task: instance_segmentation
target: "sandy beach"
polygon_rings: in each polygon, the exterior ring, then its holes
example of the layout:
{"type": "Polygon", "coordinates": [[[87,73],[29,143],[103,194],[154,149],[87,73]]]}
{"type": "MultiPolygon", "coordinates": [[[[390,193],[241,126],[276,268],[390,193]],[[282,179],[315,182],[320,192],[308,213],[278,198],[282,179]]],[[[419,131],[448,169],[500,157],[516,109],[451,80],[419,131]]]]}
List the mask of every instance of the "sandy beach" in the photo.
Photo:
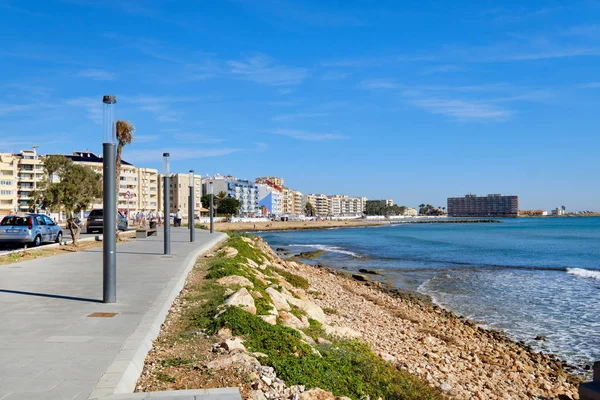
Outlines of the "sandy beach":
{"type": "Polygon", "coordinates": [[[327,220],[323,221],[280,221],[258,222],[254,223],[250,222],[215,223],[215,230],[220,231],[241,232],[262,231],[285,230],[321,229],[341,227],[352,227],[371,226],[388,225],[391,221],[369,220],[362,220],[336,221],[331,221],[327,220]]]}

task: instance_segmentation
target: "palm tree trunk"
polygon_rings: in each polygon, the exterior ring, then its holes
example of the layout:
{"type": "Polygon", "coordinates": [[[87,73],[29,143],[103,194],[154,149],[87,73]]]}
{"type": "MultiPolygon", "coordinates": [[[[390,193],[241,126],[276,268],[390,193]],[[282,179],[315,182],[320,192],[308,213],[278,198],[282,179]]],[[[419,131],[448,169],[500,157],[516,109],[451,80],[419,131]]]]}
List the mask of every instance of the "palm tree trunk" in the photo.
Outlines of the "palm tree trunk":
{"type": "Polygon", "coordinates": [[[122,142],[119,142],[117,146],[116,155],[116,200],[115,198],[116,204],[116,219],[117,223],[116,232],[116,241],[120,241],[119,231],[118,227],[119,217],[118,204],[120,184],[121,166],[121,161],[122,151],[124,146],[122,142]]]}

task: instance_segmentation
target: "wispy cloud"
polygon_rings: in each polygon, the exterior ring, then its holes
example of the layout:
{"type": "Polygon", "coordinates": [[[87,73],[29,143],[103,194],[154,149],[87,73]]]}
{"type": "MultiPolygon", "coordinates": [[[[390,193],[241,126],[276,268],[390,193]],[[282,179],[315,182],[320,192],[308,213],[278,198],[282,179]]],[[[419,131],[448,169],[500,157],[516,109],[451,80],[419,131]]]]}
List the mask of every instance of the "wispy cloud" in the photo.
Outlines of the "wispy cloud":
{"type": "Polygon", "coordinates": [[[343,135],[331,133],[318,133],[301,130],[281,129],[277,129],[271,132],[274,134],[285,136],[293,138],[298,140],[313,141],[322,141],[335,140],[346,139],[347,137],[343,135]]]}
{"type": "Polygon", "coordinates": [[[413,55],[390,55],[380,56],[344,58],[335,60],[328,60],[321,62],[321,65],[325,67],[352,68],[359,68],[379,66],[388,65],[398,63],[406,63],[430,61],[434,61],[438,59],[438,57],[433,55],[423,55],[415,54],[413,55]]]}
{"type": "Polygon", "coordinates": [[[32,109],[35,105],[36,104],[0,104],[0,116],[7,116],[32,109]]]}
{"type": "Polygon", "coordinates": [[[582,88],[600,88],[600,82],[589,82],[591,83],[586,83],[579,86],[582,88]]]}
{"type": "Polygon", "coordinates": [[[384,79],[372,79],[370,80],[364,80],[359,83],[359,86],[365,89],[375,90],[376,89],[397,89],[403,86],[399,84],[394,80],[384,79]]]}
{"type": "Polygon", "coordinates": [[[331,115],[328,113],[296,113],[294,114],[286,114],[275,116],[271,119],[274,121],[290,121],[299,119],[310,118],[325,117],[331,115]]]}
{"type": "Polygon", "coordinates": [[[176,96],[135,96],[124,98],[129,102],[136,105],[138,109],[153,114],[156,119],[160,122],[175,122],[179,120],[182,114],[180,111],[173,111],[171,108],[174,103],[185,103],[198,100],[196,97],[176,96]]]}
{"type": "Polygon", "coordinates": [[[228,61],[229,72],[233,75],[257,83],[275,86],[283,86],[296,85],[300,83],[309,76],[309,71],[304,68],[289,67],[287,66],[274,64],[273,60],[264,55],[257,55],[242,61],[228,61]]]}
{"type": "Polygon", "coordinates": [[[350,74],[346,72],[336,71],[330,71],[325,73],[321,76],[322,81],[323,80],[330,81],[338,80],[342,80],[350,76],[350,74]]]}
{"type": "Polygon", "coordinates": [[[462,121],[503,121],[512,115],[512,111],[493,105],[481,102],[447,99],[426,98],[424,99],[417,99],[409,101],[411,104],[434,114],[444,115],[462,121]]]}
{"type": "Polygon", "coordinates": [[[162,135],[154,134],[146,134],[142,135],[136,134],[134,137],[134,142],[137,144],[142,144],[154,142],[160,139],[162,135]]]}
{"type": "Polygon", "coordinates": [[[600,25],[596,24],[591,25],[587,25],[575,26],[568,28],[561,32],[563,36],[579,36],[592,38],[596,39],[600,38],[600,25]]]}
{"type": "Polygon", "coordinates": [[[98,125],[102,125],[103,121],[103,116],[102,103],[99,98],[85,97],[75,98],[66,100],[64,104],[71,106],[86,109],[88,118],[98,125]]]}
{"type": "Polygon", "coordinates": [[[126,157],[129,162],[137,163],[152,162],[160,158],[163,153],[166,152],[170,153],[172,160],[181,160],[196,159],[212,157],[227,156],[244,150],[240,148],[201,148],[179,147],[173,147],[169,148],[149,149],[126,149],[124,152],[124,157],[126,157]]]}
{"type": "Polygon", "coordinates": [[[80,71],[78,75],[80,77],[90,78],[94,80],[105,81],[115,80],[115,75],[112,73],[104,70],[92,69],[85,69],[87,70],[80,71]]]}
{"type": "Polygon", "coordinates": [[[427,67],[423,69],[423,74],[428,75],[439,73],[457,72],[463,70],[463,67],[458,66],[453,64],[443,64],[445,65],[440,65],[427,67]]]}

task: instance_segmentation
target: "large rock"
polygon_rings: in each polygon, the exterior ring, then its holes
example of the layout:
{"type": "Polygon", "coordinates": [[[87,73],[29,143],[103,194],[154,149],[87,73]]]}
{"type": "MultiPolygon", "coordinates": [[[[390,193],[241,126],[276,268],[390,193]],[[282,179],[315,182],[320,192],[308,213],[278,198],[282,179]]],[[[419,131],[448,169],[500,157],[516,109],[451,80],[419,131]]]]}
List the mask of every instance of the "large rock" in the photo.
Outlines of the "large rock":
{"type": "Polygon", "coordinates": [[[277,321],[277,317],[274,315],[260,315],[259,317],[262,319],[266,322],[272,325],[276,325],[277,321]]]}
{"type": "Polygon", "coordinates": [[[245,287],[232,294],[229,298],[227,298],[224,304],[231,306],[236,306],[240,307],[246,311],[256,315],[256,309],[254,299],[245,287]]]}
{"type": "Polygon", "coordinates": [[[284,311],[279,311],[279,318],[282,324],[289,327],[297,329],[304,329],[310,327],[308,321],[303,321],[298,318],[292,314],[288,312],[284,311]]]}
{"type": "Polygon", "coordinates": [[[299,400],[335,400],[335,396],[330,392],[325,391],[319,388],[315,388],[308,391],[304,392],[299,395],[299,400]]]}
{"type": "Polygon", "coordinates": [[[254,244],[254,241],[251,239],[243,236],[241,237],[242,241],[243,241],[250,244],[254,244]]]}
{"type": "Polygon", "coordinates": [[[222,253],[223,251],[225,257],[230,258],[237,256],[238,252],[238,250],[234,248],[230,247],[225,247],[222,249],[222,253]]]}
{"type": "Polygon", "coordinates": [[[319,306],[307,299],[299,299],[289,295],[286,299],[288,303],[298,307],[304,311],[309,319],[313,319],[323,324],[325,321],[325,314],[319,306]]]}
{"type": "Polygon", "coordinates": [[[266,293],[268,293],[275,307],[279,310],[284,310],[288,311],[291,309],[286,299],[286,296],[279,292],[274,288],[270,287],[266,289],[266,293]]]}
{"type": "Polygon", "coordinates": [[[220,344],[221,347],[231,352],[232,351],[238,349],[245,351],[247,351],[245,347],[242,343],[242,339],[235,337],[226,340],[221,343],[220,344]]]}
{"type": "Polygon", "coordinates": [[[244,287],[248,287],[253,288],[254,286],[252,282],[250,281],[245,277],[236,275],[231,275],[233,276],[227,276],[220,278],[216,281],[217,284],[223,286],[232,286],[236,285],[244,287]]]}
{"type": "Polygon", "coordinates": [[[259,266],[256,262],[249,258],[246,258],[247,262],[247,264],[251,267],[255,269],[260,267],[259,266]]]}
{"type": "Polygon", "coordinates": [[[333,326],[327,325],[323,325],[323,328],[326,334],[333,336],[344,338],[356,338],[361,337],[361,333],[351,328],[347,327],[333,326]]]}
{"type": "Polygon", "coordinates": [[[223,358],[219,358],[207,364],[207,367],[214,370],[226,369],[233,365],[237,365],[242,364],[250,366],[253,365],[260,365],[259,361],[255,358],[245,353],[239,352],[232,356],[223,358]]]}

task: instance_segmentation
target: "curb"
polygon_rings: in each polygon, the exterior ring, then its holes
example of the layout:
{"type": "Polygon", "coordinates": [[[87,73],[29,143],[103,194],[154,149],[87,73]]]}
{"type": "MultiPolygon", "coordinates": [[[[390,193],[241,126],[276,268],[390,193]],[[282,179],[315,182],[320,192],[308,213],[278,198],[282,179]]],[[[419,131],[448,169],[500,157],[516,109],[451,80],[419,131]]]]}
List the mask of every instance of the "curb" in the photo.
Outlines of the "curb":
{"type": "MultiPolygon", "coordinates": [[[[43,245],[36,247],[31,247],[19,249],[11,250],[4,252],[0,252],[0,257],[12,254],[16,254],[27,251],[34,251],[38,250],[49,249],[65,245],[71,244],[73,240],[65,240],[61,243],[58,243],[43,245]]],[[[79,242],[97,241],[102,241],[103,235],[96,235],[96,236],[79,239],[79,242]]],[[[135,236],[135,231],[125,231],[120,234],[128,237],[135,236]]]]}
{"type": "MultiPolygon", "coordinates": [[[[154,302],[149,310],[143,317],[138,327],[127,340],[113,362],[102,376],[90,394],[89,399],[110,399],[119,394],[133,394],[137,382],[143,370],[146,356],[152,348],[154,340],[158,337],[162,325],[174,301],[183,288],[190,272],[194,266],[197,258],[202,254],[226,240],[228,235],[215,232],[215,238],[188,255],[184,262],[185,268],[179,276],[174,276],[154,302]]],[[[148,396],[148,392],[143,395],[148,396]]],[[[134,399],[140,397],[130,397],[134,399]]]]}

